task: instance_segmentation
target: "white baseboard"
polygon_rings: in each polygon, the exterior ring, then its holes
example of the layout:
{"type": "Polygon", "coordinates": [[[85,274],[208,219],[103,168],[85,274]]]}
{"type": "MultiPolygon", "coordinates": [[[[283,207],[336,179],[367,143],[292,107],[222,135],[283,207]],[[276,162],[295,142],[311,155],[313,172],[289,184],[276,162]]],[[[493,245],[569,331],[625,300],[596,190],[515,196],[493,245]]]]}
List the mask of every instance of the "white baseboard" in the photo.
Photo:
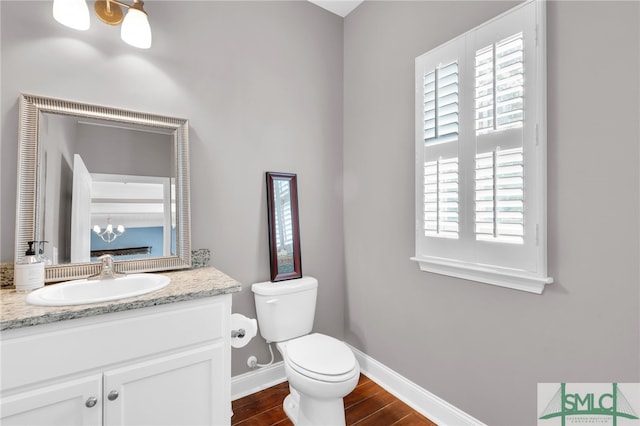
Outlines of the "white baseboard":
{"type": "Polygon", "coordinates": [[[410,381],[404,377],[355,348],[349,345],[357,359],[364,374],[399,399],[440,426],[486,426],[485,424],[445,401],[423,388],[410,381]]]}
{"type": "Polygon", "coordinates": [[[280,361],[269,366],[253,370],[231,378],[231,400],[234,401],[245,396],[252,394],[286,381],[286,376],[283,363],[284,362],[280,361]]]}
{"type": "MultiPolygon", "coordinates": [[[[486,426],[485,424],[419,386],[350,345],[348,345],[353,352],[360,366],[362,373],[418,412],[441,426],[486,426]]],[[[232,401],[257,392],[286,381],[286,377],[283,362],[279,361],[268,367],[260,368],[231,378],[231,397],[232,401]]]]}

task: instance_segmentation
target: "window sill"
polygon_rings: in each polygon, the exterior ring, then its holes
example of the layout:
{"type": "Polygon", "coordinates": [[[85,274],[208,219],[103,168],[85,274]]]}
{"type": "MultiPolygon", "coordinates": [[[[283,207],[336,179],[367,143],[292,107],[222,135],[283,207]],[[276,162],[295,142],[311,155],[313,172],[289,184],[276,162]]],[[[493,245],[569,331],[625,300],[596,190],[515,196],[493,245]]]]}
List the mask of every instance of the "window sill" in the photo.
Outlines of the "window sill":
{"type": "Polygon", "coordinates": [[[546,285],[553,282],[553,278],[549,277],[541,277],[509,269],[490,266],[451,261],[437,258],[424,258],[412,257],[411,260],[418,262],[419,266],[422,271],[434,273],[489,284],[513,289],[538,294],[542,294],[546,285]]]}

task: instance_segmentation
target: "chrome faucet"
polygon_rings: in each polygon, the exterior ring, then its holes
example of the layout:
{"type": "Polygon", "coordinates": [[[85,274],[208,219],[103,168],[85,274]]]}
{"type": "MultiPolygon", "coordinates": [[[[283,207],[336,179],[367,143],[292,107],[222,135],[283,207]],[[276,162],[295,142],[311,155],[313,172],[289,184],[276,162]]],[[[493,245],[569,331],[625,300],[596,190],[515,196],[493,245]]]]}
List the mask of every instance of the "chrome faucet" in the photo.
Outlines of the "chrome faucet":
{"type": "Polygon", "coordinates": [[[111,279],[115,278],[115,274],[114,267],[113,258],[110,254],[106,254],[97,258],[101,261],[101,269],[98,275],[98,279],[111,279]]]}

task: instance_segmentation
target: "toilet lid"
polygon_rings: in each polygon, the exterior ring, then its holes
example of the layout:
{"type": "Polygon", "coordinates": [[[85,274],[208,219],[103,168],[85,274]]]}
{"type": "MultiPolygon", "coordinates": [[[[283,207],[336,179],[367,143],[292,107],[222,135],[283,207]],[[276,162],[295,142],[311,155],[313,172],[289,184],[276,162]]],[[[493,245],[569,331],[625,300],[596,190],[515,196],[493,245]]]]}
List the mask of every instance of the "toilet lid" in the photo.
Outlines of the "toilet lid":
{"type": "Polygon", "coordinates": [[[352,351],[342,342],[332,337],[317,333],[308,335],[295,339],[287,344],[287,356],[293,367],[297,370],[304,374],[305,370],[309,372],[325,376],[333,376],[342,375],[351,371],[356,367],[356,361],[352,351]]]}

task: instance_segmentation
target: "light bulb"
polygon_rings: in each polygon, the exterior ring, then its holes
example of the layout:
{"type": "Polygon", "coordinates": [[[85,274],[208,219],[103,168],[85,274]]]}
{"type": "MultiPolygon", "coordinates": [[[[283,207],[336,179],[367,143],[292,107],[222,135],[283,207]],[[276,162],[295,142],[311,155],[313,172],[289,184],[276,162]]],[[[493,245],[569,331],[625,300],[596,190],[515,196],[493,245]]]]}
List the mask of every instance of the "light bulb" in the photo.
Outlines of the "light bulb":
{"type": "Polygon", "coordinates": [[[106,228],[107,233],[112,233],[113,231],[113,227],[111,223],[109,223],[106,228]]]}
{"type": "Polygon", "coordinates": [[[93,231],[97,234],[99,234],[101,231],[100,227],[97,225],[96,224],[93,228],[93,231]]]}
{"type": "Polygon", "coordinates": [[[58,22],[66,26],[74,29],[83,31],[89,29],[90,25],[90,18],[88,6],[85,0],[54,0],[53,5],[53,16],[58,22]]]}
{"type": "Polygon", "coordinates": [[[117,227],[117,231],[120,233],[123,233],[125,229],[124,228],[122,225],[118,225],[117,227]]]}
{"type": "Polygon", "coordinates": [[[152,40],[151,31],[147,15],[144,11],[131,7],[128,11],[123,21],[121,28],[121,37],[123,41],[135,47],[146,49],[150,48],[152,40]]]}

